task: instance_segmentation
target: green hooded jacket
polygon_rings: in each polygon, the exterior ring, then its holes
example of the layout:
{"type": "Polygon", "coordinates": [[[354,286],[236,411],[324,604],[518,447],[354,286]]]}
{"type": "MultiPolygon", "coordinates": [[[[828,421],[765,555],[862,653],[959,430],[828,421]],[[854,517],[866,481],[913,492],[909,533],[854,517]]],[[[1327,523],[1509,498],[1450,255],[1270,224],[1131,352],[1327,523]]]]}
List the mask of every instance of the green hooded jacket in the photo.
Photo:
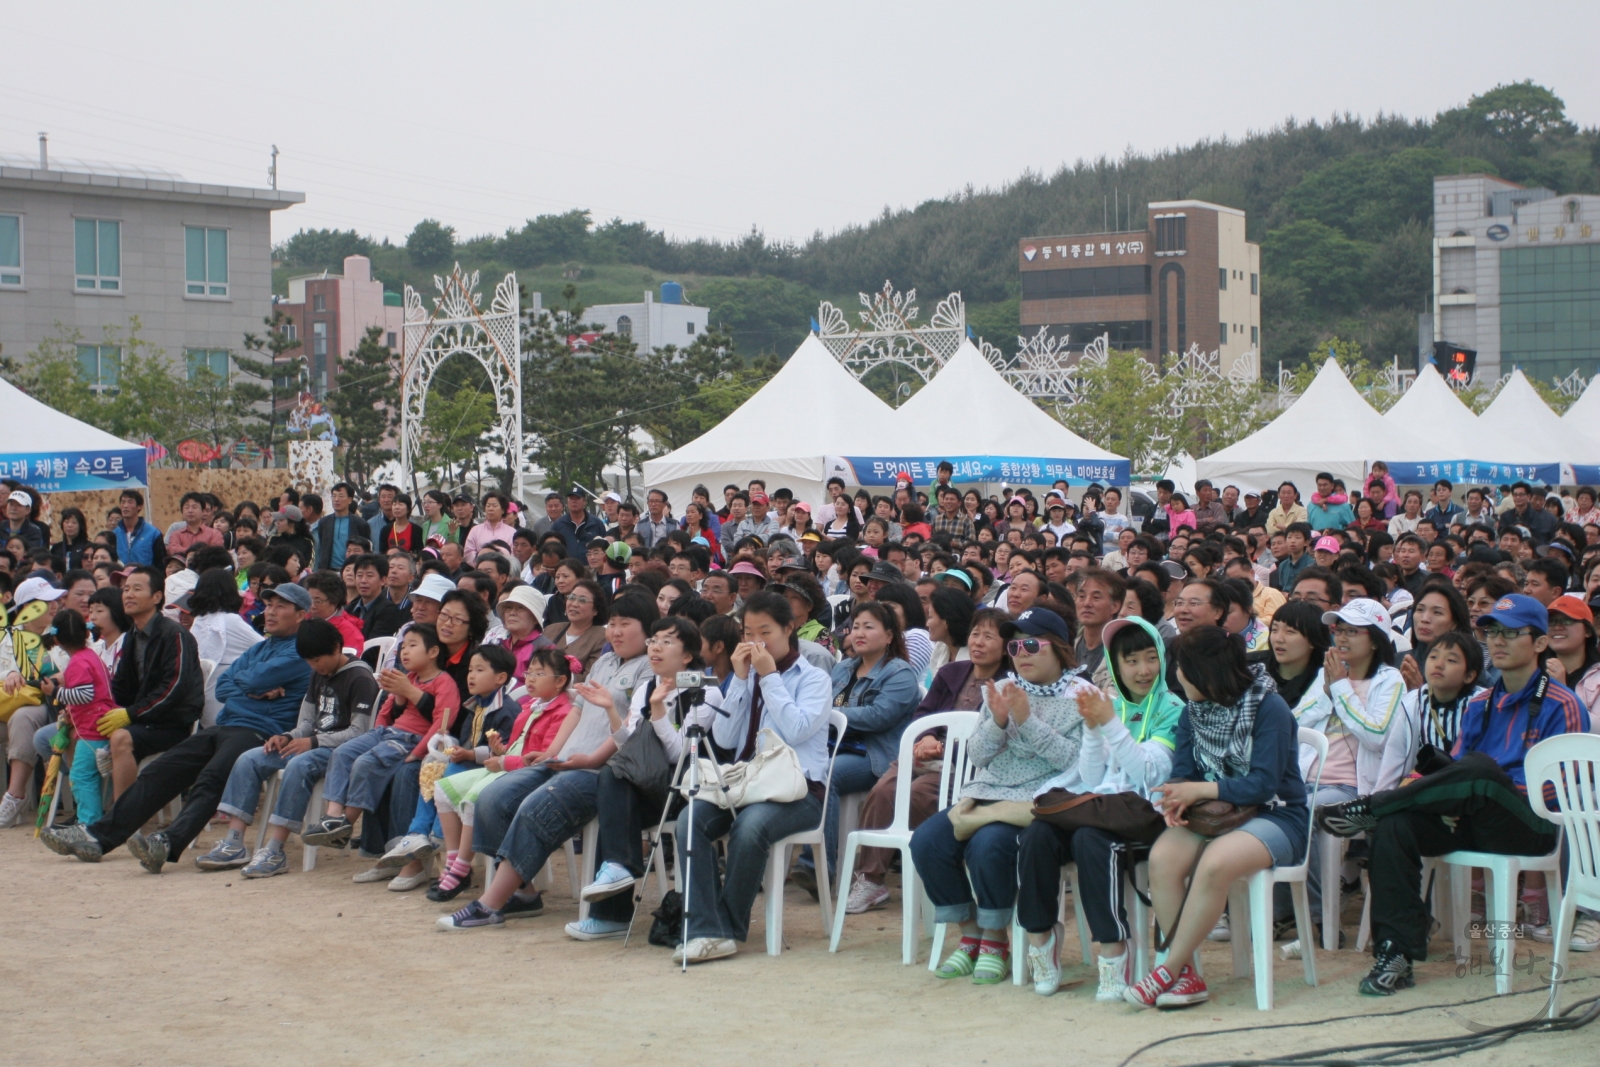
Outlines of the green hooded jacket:
{"type": "Polygon", "coordinates": [[[1164,641],[1156,628],[1140,617],[1131,621],[1145,630],[1154,642],[1161,664],[1154,686],[1141,702],[1129,701],[1117,676],[1117,666],[1108,643],[1106,663],[1115,686],[1114,707],[1122,729],[1109,725],[1086,732],[1080,768],[1084,786],[1098,793],[1132,791],[1147,796],[1170,776],[1177,727],[1184,704],[1166,685],[1166,654],[1164,641]]]}

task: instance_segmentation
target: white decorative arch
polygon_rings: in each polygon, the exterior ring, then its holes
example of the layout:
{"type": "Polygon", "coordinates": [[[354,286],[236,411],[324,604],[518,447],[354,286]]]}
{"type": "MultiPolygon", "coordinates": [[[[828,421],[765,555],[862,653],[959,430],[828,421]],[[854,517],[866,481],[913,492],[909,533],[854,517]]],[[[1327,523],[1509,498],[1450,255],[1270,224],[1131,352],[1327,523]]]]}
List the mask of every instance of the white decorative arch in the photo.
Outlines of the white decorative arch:
{"type": "Polygon", "coordinates": [[[899,294],[887,279],[881,291],[873,295],[857,294],[864,310],[857,313],[863,328],[850,328],[844,313],[826,300],[818,308],[817,333],[820,340],[848,371],[860,379],[877,366],[896,363],[906,366],[926,382],[956,353],[966,336],[965,306],[960,293],[953,293],[938,303],[928,325],[915,325],[920,316],[915,288],[899,294]]]}
{"type": "Polygon", "coordinates": [[[498,428],[512,465],[513,484],[505,490],[520,500],[523,494],[522,400],[519,293],[515,273],[508,273],[496,287],[488,311],[483,310],[478,293],[479,273],[464,275],[457,263],[447,278],[433,277],[439,296],[433,297],[434,311],[425,310],[420,292],[405,285],[401,383],[401,465],[404,478],[412,478],[414,457],[419,455],[427,394],[438,365],[458,352],[475,358],[488,374],[494,393],[498,428]]]}

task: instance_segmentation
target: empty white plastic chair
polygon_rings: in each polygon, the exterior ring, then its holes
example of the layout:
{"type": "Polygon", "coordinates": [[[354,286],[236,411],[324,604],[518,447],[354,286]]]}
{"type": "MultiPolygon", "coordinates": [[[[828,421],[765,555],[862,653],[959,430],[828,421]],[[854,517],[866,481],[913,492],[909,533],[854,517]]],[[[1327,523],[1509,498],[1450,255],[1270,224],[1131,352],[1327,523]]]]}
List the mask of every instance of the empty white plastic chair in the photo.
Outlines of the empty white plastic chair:
{"type": "Polygon", "coordinates": [[[1569,853],[1566,884],[1557,909],[1555,887],[1551,891],[1554,956],[1552,967],[1553,988],[1548,1007],[1549,1018],[1558,1016],[1560,984],[1565,977],[1577,907],[1600,908],[1600,737],[1593,734],[1565,734],[1541,741],[1525,755],[1524,766],[1529,801],[1535,812],[1560,826],[1569,853]],[[1552,811],[1544,800],[1544,784],[1552,783],[1559,810],[1552,811]]]}
{"type": "MultiPolygon", "coordinates": [[[[831,912],[828,870],[824,833],[828,795],[831,785],[831,776],[836,749],[829,757],[821,817],[816,828],[791,835],[774,842],[770,850],[764,883],[767,951],[769,955],[778,956],[782,950],[783,892],[786,875],[790,865],[792,850],[803,845],[811,845],[816,867],[816,880],[823,924],[827,924],[831,912]]],[[[847,716],[839,709],[831,709],[829,715],[835,738],[842,739],[849,725],[847,716]]]]}

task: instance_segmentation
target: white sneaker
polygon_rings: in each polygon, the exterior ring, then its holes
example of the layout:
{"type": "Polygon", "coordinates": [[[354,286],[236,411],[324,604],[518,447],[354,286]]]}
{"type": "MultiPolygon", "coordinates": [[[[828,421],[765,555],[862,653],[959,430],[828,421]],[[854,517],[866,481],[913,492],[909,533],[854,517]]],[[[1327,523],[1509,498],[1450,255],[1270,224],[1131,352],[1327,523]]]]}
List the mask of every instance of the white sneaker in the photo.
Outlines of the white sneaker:
{"type": "Polygon", "coordinates": [[[1124,994],[1129,984],[1131,960],[1131,955],[1125,951],[1123,955],[1115,958],[1097,957],[1099,984],[1095,1000],[1103,1002],[1120,1002],[1124,1000],[1124,994]]]}
{"type": "Polygon", "coordinates": [[[672,960],[673,964],[682,964],[686,958],[692,964],[733,956],[737,953],[737,943],[730,938],[692,938],[686,945],[674,950],[672,960]]]}
{"type": "Polygon", "coordinates": [[[376,862],[378,868],[393,869],[402,867],[414,859],[423,862],[431,858],[436,849],[428,834],[417,833],[405,835],[376,862]]]}
{"type": "MultiPolygon", "coordinates": [[[[1569,937],[1569,948],[1573,951],[1590,952],[1600,948],[1600,920],[1579,913],[1569,937]]],[[[1553,925],[1547,923],[1532,927],[1530,935],[1533,940],[1547,944],[1553,943],[1553,925]]]]}
{"type": "Polygon", "coordinates": [[[1228,914],[1224,912],[1220,917],[1207,939],[1214,942],[1227,942],[1231,940],[1231,931],[1228,914]]]}
{"type": "Polygon", "coordinates": [[[400,875],[394,876],[387,885],[387,890],[395,892],[408,892],[426,885],[431,881],[431,873],[425,865],[422,870],[410,876],[400,875]]]}
{"type": "Polygon", "coordinates": [[[13,827],[18,823],[23,806],[23,800],[6,792],[0,800],[0,829],[13,827]]]}
{"type": "Polygon", "coordinates": [[[889,901],[890,895],[887,886],[871,882],[859,873],[853,880],[846,903],[846,914],[860,914],[870,910],[885,907],[889,901]]]}
{"type": "Polygon", "coordinates": [[[1027,961],[1036,994],[1049,997],[1059,989],[1061,982],[1060,944],[1064,933],[1062,925],[1058,923],[1053,929],[1049,941],[1043,946],[1027,945],[1027,961]]]}
{"type": "Polygon", "coordinates": [[[369,883],[381,881],[391,881],[394,877],[393,869],[375,867],[364,871],[359,872],[352,876],[352,881],[356,883],[369,883]]]}
{"type": "Polygon", "coordinates": [[[635,884],[636,878],[622,865],[607,861],[601,865],[595,876],[595,880],[580,891],[580,898],[585,901],[591,901],[608,898],[626,890],[635,884]]]}

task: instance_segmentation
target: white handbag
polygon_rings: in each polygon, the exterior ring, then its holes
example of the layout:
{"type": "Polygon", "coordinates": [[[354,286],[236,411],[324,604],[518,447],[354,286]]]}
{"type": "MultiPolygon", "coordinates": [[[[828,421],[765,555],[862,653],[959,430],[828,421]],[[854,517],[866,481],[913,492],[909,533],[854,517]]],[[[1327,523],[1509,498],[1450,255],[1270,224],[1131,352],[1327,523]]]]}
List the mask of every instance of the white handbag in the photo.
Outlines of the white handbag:
{"type": "MultiPolygon", "coordinates": [[[[718,767],[706,759],[698,759],[701,789],[696,799],[713,803],[722,808],[735,810],[759,802],[787,803],[800,800],[808,794],[808,784],[796,752],[769,727],[759,731],[757,750],[751,759],[719,768],[726,791],[718,787],[718,767]]],[[[680,785],[680,791],[687,798],[689,789],[680,785]]]]}

